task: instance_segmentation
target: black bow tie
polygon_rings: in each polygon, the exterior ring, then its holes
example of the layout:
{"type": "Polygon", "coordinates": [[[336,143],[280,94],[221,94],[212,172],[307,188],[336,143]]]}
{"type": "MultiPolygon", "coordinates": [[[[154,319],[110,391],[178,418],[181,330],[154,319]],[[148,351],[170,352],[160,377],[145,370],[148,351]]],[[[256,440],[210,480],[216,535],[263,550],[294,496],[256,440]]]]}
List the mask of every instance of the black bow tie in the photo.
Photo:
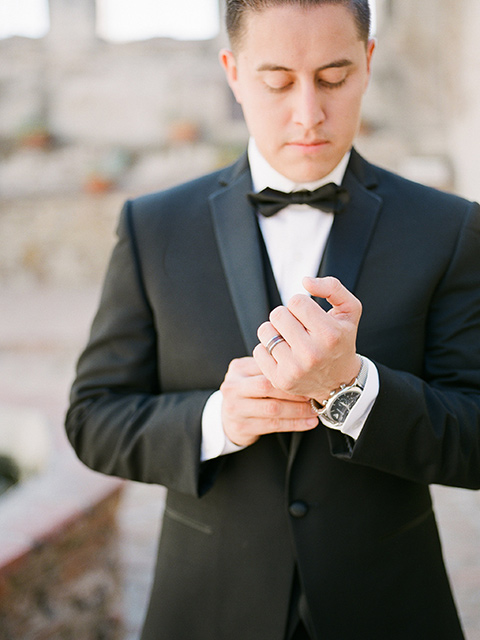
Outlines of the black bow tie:
{"type": "Polygon", "coordinates": [[[249,193],[248,197],[252,203],[256,206],[259,213],[266,217],[272,216],[282,209],[292,204],[305,204],[325,211],[338,213],[345,207],[349,200],[349,196],[346,189],[333,183],[329,183],[313,191],[303,190],[286,193],[272,189],[267,188],[258,193],[249,193]]]}

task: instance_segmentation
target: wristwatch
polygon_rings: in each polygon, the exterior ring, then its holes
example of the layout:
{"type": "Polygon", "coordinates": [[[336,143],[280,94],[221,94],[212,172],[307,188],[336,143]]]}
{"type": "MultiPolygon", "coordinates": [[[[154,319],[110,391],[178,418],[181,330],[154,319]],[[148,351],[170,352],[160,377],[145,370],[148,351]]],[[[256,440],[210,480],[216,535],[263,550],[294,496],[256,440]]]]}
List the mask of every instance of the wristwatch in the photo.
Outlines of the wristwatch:
{"type": "Polygon", "coordinates": [[[359,373],[353,382],[349,384],[344,384],[338,389],[332,391],[327,399],[322,404],[311,398],[310,403],[312,408],[318,416],[335,428],[340,428],[345,422],[348,416],[360,397],[365,386],[368,372],[368,368],[363,358],[359,356],[361,360],[361,365],[359,373]]]}

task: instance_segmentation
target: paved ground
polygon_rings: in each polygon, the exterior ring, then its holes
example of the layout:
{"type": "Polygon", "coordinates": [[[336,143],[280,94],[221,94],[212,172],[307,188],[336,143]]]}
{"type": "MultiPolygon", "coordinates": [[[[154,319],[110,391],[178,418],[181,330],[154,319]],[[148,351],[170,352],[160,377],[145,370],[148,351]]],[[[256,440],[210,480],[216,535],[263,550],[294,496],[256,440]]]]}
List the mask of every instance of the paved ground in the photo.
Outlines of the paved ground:
{"type": "MultiPolygon", "coordinates": [[[[62,422],[77,355],[86,338],[88,329],[98,298],[97,290],[8,289],[2,288],[0,292],[0,405],[37,409],[47,418],[52,430],[52,437],[57,446],[65,446],[62,422]]],[[[480,493],[440,487],[434,487],[434,494],[447,563],[468,640],[480,640],[480,493]]],[[[124,575],[124,609],[127,629],[124,640],[136,640],[145,609],[164,497],[163,488],[128,483],[120,515],[121,543],[121,559],[124,575]]]]}

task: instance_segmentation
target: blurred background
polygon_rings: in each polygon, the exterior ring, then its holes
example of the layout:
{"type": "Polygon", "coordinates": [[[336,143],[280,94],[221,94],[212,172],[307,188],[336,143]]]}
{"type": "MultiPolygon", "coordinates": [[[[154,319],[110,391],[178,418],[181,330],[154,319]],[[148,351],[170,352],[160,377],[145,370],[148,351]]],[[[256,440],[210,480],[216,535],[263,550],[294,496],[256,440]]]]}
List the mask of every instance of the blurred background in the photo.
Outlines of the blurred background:
{"type": "MultiPolygon", "coordinates": [[[[184,181],[233,161],[244,148],[247,137],[241,113],[225,82],[216,54],[227,43],[222,24],[223,2],[217,0],[0,0],[0,603],[0,640],[61,639],[89,640],[136,639],[146,603],[164,496],[163,489],[122,482],[85,470],[70,451],[62,427],[76,358],[89,333],[122,202],[127,198],[184,181]]],[[[374,28],[378,44],[357,147],[368,159],[418,181],[480,201],[479,157],[480,131],[480,69],[477,62],[480,2],[471,0],[376,0],[374,28]]],[[[480,640],[480,494],[435,486],[434,492],[447,562],[468,640],[480,640]]]]}

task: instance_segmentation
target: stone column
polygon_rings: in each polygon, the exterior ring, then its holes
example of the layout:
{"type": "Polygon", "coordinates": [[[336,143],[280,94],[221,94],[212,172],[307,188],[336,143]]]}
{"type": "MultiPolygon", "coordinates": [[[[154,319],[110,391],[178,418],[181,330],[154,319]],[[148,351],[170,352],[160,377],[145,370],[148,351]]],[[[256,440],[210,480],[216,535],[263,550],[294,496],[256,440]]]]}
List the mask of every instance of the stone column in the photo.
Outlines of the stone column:
{"type": "Polygon", "coordinates": [[[374,65],[374,71],[368,106],[368,114],[381,133],[379,149],[390,146],[398,151],[389,165],[409,177],[448,189],[465,192],[465,183],[458,181],[459,176],[457,166],[465,155],[469,132],[479,125],[473,121],[474,104],[478,105],[478,72],[475,67],[476,51],[475,35],[480,25],[479,18],[480,4],[476,0],[376,0],[378,15],[378,44],[374,65]],[[460,151],[460,141],[463,137],[466,142],[460,151]]]}
{"type": "Polygon", "coordinates": [[[68,55],[79,50],[84,50],[94,45],[96,41],[96,0],[49,0],[50,12],[50,31],[47,38],[48,47],[56,53],[64,53],[68,55]]]}
{"type": "Polygon", "coordinates": [[[480,3],[476,0],[461,0],[451,11],[458,13],[461,6],[459,27],[454,45],[449,52],[450,74],[455,80],[450,97],[447,123],[449,134],[449,148],[455,167],[456,190],[462,195],[480,202],[480,181],[479,177],[480,155],[480,70],[478,64],[478,54],[479,50],[478,37],[480,30],[480,3]]]}

